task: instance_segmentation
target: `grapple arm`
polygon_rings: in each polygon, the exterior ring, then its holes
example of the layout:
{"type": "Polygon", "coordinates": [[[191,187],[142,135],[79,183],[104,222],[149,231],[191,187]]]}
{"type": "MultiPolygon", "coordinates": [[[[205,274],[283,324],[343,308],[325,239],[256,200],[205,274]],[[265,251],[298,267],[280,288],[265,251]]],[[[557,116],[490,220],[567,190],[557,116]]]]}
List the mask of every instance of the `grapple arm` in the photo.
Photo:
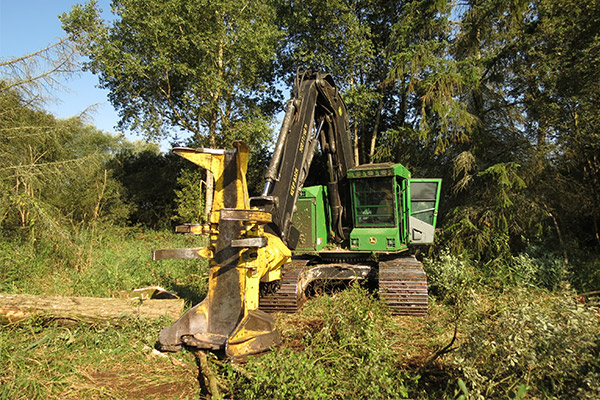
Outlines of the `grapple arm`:
{"type": "MultiPolygon", "coordinates": [[[[178,351],[184,345],[202,349],[217,350],[224,349],[229,357],[236,357],[263,351],[279,342],[279,334],[274,328],[274,320],[270,315],[258,309],[259,281],[278,279],[281,266],[291,260],[291,253],[278,237],[264,232],[262,226],[271,221],[271,214],[248,208],[248,195],[245,177],[249,150],[247,145],[237,141],[235,150],[223,150],[176,148],[173,152],[211,171],[215,177],[215,189],[213,207],[208,226],[203,230],[209,233],[210,245],[206,248],[197,250],[197,255],[210,258],[209,285],[207,296],[203,301],[189,310],[174,324],[162,330],[159,339],[160,348],[165,351],[178,351]]],[[[186,249],[186,254],[192,249],[186,249]]]]}

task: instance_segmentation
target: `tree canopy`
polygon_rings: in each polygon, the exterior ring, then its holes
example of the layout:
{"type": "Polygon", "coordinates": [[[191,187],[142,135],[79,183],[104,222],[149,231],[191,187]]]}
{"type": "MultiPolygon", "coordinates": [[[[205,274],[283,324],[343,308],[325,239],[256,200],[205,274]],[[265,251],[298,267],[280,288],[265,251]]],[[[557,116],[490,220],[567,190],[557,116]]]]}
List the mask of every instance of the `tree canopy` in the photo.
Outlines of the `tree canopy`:
{"type": "MultiPolygon", "coordinates": [[[[598,249],[600,242],[599,88],[600,1],[577,2],[481,0],[464,2],[363,0],[325,2],[276,0],[263,2],[152,1],[116,0],[112,4],[113,18],[105,22],[95,1],[75,7],[61,18],[68,35],[87,58],[84,67],[97,74],[121,116],[121,125],[149,136],[176,136],[185,131],[193,134],[195,145],[226,146],[234,139],[247,140],[253,149],[251,185],[260,188],[261,170],[267,162],[274,113],[280,100],[278,92],[299,67],[311,67],[332,73],[349,106],[355,157],[361,163],[388,161],[401,162],[418,175],[444,177],[442,237],[447,245],[464,250],[481,260],[491,260],[541,245],[553,249],[568,263],[572,252],[598,249]]],[[[142,178],[152,162],[169,172],[173,165],[148,148],[138,151],[120,146],[110,168],[128,196],[130,223],[148,221],[148,205],[160,204],[183,215],[196,215],[186,204],[199,201],[196,187],[203,179],[187,172],[178,177],[180,184],[159,186],[171,194],[159,200],[127,180],[142,178]]],[[[35,125],[61,126],[56,132],[83,130],[90,146],[105,139],[77,121],[56,121],[23,103],[29,97],[5,78],[2,101],[27,109],[10,115],[11,106],[3,114],[5,131],[27,124],[20,119],[40,120],[35,125]]],[[[66,162],[69,145],[63,144],[52,159],[23,138],[23,157],[46,162],[66,162]]],[[[28,163],[7,156],[5,170],[13,174],[28,163]]],[[[56,63],[56,70],[70,69],[72,63],[56,63]]],[[[43,140],[67,140],[57,133],[43,140]]],[[[67,141],[79,140],[73,133],[67,141]]],[[[75,157],[89,157],[85,151],[75,157]]],[[[66,40],[64,49],[73,49],[66,40]]]]}
{"type": "Polygon", "coordinates": [[[192,133],[199,143],[218,145],[228,128],[244,117],[259,115],[263,111],[273,111],[269,108],[270,74],[280,33],[274,22],[274,9],[270,3],[251,1],[241,5],[235,1],[189,1],[179,0],[159,1],[115,0],[112,4],[113,21],[101,20],[99,7],[95,1],[75,7],[61,18],[65,30],[78,45],[81,52],[90,59],[83,66],[98,75],[101,87],[110,90],[110,101],[119,112],[121,126],[142,132],[148,136],[162,136],[183,131],[192,133]]]}

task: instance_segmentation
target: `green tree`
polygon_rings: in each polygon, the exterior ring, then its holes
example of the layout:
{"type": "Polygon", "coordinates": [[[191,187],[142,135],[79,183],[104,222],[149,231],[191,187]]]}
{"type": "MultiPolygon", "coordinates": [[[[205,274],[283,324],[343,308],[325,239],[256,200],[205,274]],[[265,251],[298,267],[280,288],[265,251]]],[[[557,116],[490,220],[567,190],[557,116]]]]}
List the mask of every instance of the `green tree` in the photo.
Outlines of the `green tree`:
{"type": "MultiPolygon", "coordinates": [[[[194,1],[174,0],[164,1],[116,0],[111,3],[115,18],[110,22],[103,21],[95,1],[73,8],[71,12],[62,16],[63,26],[89,60],[84,66],[99,76],[101,87],[110,90],[110,101],[121,114],[120,126],[144,132],[148,136],[174,135],[182,131],[192,133],[196,144],[209,147],[230,146],[223,139],[236,124],[254,115],[273,112],[271,99],[261,102],[261,97],[274,93],[268,86],[277,44],[282,34],[274,25],[275,13],[270,2],[251,1],[243,4],[230,0],[210,1],[202,0],[194,1]]],[[[207,175],[207,200],[212,198],[212,175],[207,175]]],[[[207,202],[207,213],[212,203],[207,202]]]]}
{"type": "Polygon", "coordinates": [[[14,90],[0,88],[0,102],[3,111],[0,115],[0,186],[2,193],[0,224],[8,231],[20,232],[20,236],[35,238],[45,236],[69,237],[69,228],[81,223],[88,224],[104,220],[115,221],[127,214],[128,210],[121,200],[121,187],[113,180],[106,163],[118,146],[120,139],[102,132],[89,125],[85,125],[79,117],[59,121],[47,113],[31,108],[30,104],[14,90]]]}
{"type": "Polygon", "coordinates": [[[325,2],[311,1],[303,2],[281,1],[279,7],[288,37],[281,63],[287,70],[292,65],[306,65],[333,73],[348,105],[351,122],[355,157],[356,162],[393,161],[407,161],[408,157],[414,158],[414,152],[407,151],[407,142],[416,143],[410,149],[428,147],[428,158],[432,157],[431,152],[442,152],[451,141],[464,140],[464,133],[474,123],[474,119],[458,97],[470,78],[468,66],[459,64],[449,57],[452,28],[449,18],[452,3],[445,1],[418,1],[359,0],[347,2],[343,1],[325,2]]]}
{"type": "Polygon", "coordinates": [[[453,1],[411,1],[403,3],[401,17],[393,25],[392,46],[390,50],[390,69],[387,80],[396,87],[396,95],[389,109],[389,120],[388,129],[381,138],[379,150],[376,155],[378,160],[390,160],[401,161],[408,165],[423,169],[448,149],[466,142],[477,123],[477,118],[470,112],[463,96],[465,88],[474,85],[473,69],[471,65],[452,57],[452,47],[456,32],[455,25],[450,19],[453,1]]]}
{"type": "Polygon", "coordinates": [[[600,246],[600,158],[600,122],[598,102],[600,98],[600,1],[592,1],[581,3],[570,1],[557,3],[545,0],[534,2],[535,17],[523,22],[521,46],[518,48],[521,56],[512,68],[516,77],[514,86],[519,89],[528,118],[527,128],[530,139],[536,146],[540,173],[547,175],[550,184],[539,188],[535,194],[551,216],[557,215],[554,221],[560,235],[559,225],[574,233],[578,243],[588,246],[600,246]]]}
{"type": "MultiPolygon", "coordinates": [[[[139,225],[156,229],[159,228],[170,227],[176,205],[175,191],[181,183],[177,179],[189,169],[184,160],[173,154],[161,152],[157,144],[139,142],[124,143],[108,164],[114,178],[123,188],[123,200],[131,209],[127,221],[122,221],[132,225],[139,225]]],[[[199,202],[188,202],[188,204],[195,204],[197,213],[199,202]]]]}
{"type": "Polygon", "coordinates": [[[487,259],[520,251],[529,244],[544,240],[549,247],[562,250],[563,258],[568,262],[568,236],[577,237],[588,243],[597,240],[598,181],[597,144],[598,31],[599,7],[598,2],[559,4],[549,1],[523,1],[485,0],[468,2],[461,17],[461,28],[456,37],[453,55],[459,62],[471,64],[475,80],[464,89],[463,100],[478,121],[465,143],[453,147],[448,155],[453,169],[454,194],[450,201],[454,205],[449,219],[448,231],[454,244],[469,242],[477,254],[487,259]]]}
{"type": "Polygon", "coordinates": [[[528,184],[534,181],[534,174],[530,164],[535,150],[527,138],[524,126],[526,118],[523,105],[511,90],[514,76],[509,69],[518,54],[515,48],[520,39],[520,27],[527,14],[527,1],[510,2],[502,0],[466,1],[461,9],[454,9],[460,20],[459,30],[454,33],[450,56],[458,65],[463,67],[469,78],[466,85],[462,85],[458,97],[475,122],[460,141],[455,141],[446,153],[443,162],[447,170],[446,179],[449,196],[446,203],[449,207],[446,229],[450,243],[457,248],[466,248],[477,258],[486,261],[504,259],[525,246],[529,240],[539,237],[543,216],[539,206],[532,197],[528,184]]]}
{"type": "Polygon", "coordinates": [[[188,1],[176,0],[162,1],[116,0],[111,3],[114,19],[110,22],[102,20],[96,1],[75,6],[70,13],[61,16],[64,28],[89,59],[83,67],[98,75],[101,87],[110,90],[110,101],[121,114],[120,126],[140,130],[149,136],[162,136],[182,130],[191,132],[199,142],[215,145],[232,122],[238,120],[258,104],[259,96],[266,88],[268,72],[275,55],[275,46],[281,34],[273,25],[274,14],[268,2],[252,2],[242,5],[234,1],[188,1]]]}
{"type": "Polygon", "coordinates": [[[371,138],[376,138],[380,130],[383,107],[390,95],[390,86],[384,83],[390,68],[390,49],[391,27],[398,13],[400,2],[374,0],[336,1],[325,2],[312,0],[300,2],[283,0],[278,2],[280,19],[288,36],[280,58],[280,63],[283,69],[282,75],[287,75],[288,79],[294,73],[297,66],[308,67],[328,72],[332,74],[348,105],[353,141],[355,162],[370,161],[374,150],[370,148],[371,138]]]}

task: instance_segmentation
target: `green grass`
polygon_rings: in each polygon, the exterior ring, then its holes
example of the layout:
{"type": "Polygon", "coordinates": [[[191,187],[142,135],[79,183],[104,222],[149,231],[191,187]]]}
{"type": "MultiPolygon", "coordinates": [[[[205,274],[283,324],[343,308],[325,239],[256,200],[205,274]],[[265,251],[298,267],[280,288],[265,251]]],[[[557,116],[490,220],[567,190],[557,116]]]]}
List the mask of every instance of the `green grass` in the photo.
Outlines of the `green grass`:
{"type": "MultiPolygon", "coordinates": [[[[67,327],[55,323],[42,315],[19,323],[0,325],[0,399],[145,399],[164,398],[175,399],[196,398],[199,393],[194,356],[186,352],[178,354],[176,358],[159,356],[152,352],[160,330],[171,321],[150,322],[138,319],[123,319],[116,323],[89,324],[82,323],[67,327]]],[[[202,238],[161,232],[113,228],[94,234],[82,232],[67,243],[0,242],[0,292],[72,296],[117,297],[122,290],[158,285],[177,292],[191,304],[201,300],[207,291],[207,263],[202,260],[168,260],[151,262],[151,250],[160,248],[195,247],[202,245],[202,238]]]]}
{"type": "MultiPolygon", "coordinates": [[[[296,315],[276,315],[277,324],[284,342],[270,352],[252,357],[244,364],[219,361],[214,354],[208,357],[220,382],[223,397],[235,399],[286,399],[290,398],[335,399],[357,398],[468,399],[483,396],[488,399],[524,398],[539,399],[600,399],[600,312],[597,305],[583,302],[566,284],[555,290],[537,288],[531,280],[498,281],[498,273],[491,282],[469,261],[444,252],[440,258],[426,264],[432,291],[429,314],[425,318],[392,316],[370,291],[358,284],[339,292],[318,291],[296,315]]],[[[173,399],[198,398],[206,394],[197,378],[198,369],[193,352],[185,351],[172,355],[158,355],[152,350],[161,328],[171,321],[151,321],[129,318],[109,323],[61,325],[41,315],[18,323],[0,326],[0,399],[173,399]]],[[[203,299],[207,289],[207,262],[199,260],[150,261],[152,249],[202,246],[201,238],[130,228],[107,228],[94,232],[79,231],[66,243],[0,241],[0,292],[52,295],[113,297],[122,291],[155,284],[176,291],[192,305],[203,299]]],[[[521,264],[531,269],[535,263],[521,260],[521,264]]]]}
{"type": "Polygon", "coordinates": [[[156,262],[151,261],[151,253],[153,249],[202,246],[204,242],[201,237],[176,234],[162,231],[147,231],[131,228],[112,228],[95,234],[85,231],[76,236],[68,243],[26,243],[4,242],[0,243],[0,293],[23,293],[45,295],[116,297],[120,291],[156,285],[178,292],[180,296],[194,303],[202,299],[206,295],[208,277],[207,272],[207,262],[203,260],[164,260],[156,262]]]}
{"type": "Polygon", "coordinates": [[[2,327],[0,331],[0,365],[4,366],[0,372],[0,398],[5,399],[156,399],[160,398],[179,399],[197,398],[198,393],[194,358],[188,353],[180,353],[175,364],[170,356],[161,357],[153,354],[152,349],[158,332],[165,321],[151,322],[135,319],[123,319],[117,323],[100,325],[78,324],[68,327],[46,322],[41,318],[33,318],[21,323],[2,327]]]}

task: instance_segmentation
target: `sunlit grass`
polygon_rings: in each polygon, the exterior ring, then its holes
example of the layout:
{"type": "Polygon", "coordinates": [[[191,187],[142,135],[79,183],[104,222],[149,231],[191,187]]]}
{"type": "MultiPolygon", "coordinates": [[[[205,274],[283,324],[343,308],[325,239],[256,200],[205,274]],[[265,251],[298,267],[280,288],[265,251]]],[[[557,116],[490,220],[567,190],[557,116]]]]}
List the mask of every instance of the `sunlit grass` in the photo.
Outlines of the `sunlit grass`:
{"type": "Polygon", "coordinates": [[[147,231],[140,229],[120,229],[114,228],[93,234],[87,232],[78,236],[70,243],[23,243],[5,242],[0,244],[3,248],[3,254],[0,258],[0,291],[6,293],[19,293],[51,295],[106,297],[118,297],[120,291],[156,285],[178,292],[181,296],[193,302],[197,302],[205,296],[207,285],[207,263],[203,260],[164,260],[153,263],[151,253],[153,249],[184,247],[198,247],[204,244],[202,237],[181,235],[167,232],[147,231]],[[67,257],[57,257],[57,253],[64,253],[67,257]]]}
{"type": "Polygon", "coordinates": [[[162,398],[177,399],[194,398],[198,391],[194,358],[189,352],[180,353],[175,357],[154,355],[153,347],[159,332],[166,321],[151,322],[138,319],[123,319],[116,323],[95,325],[87,323],[64,326],[39,318],[33,318],[21,323],[3,326],[0,332],[0,364],[4,365],[0,373],[0,399],[149,399],[162,398]]]}

